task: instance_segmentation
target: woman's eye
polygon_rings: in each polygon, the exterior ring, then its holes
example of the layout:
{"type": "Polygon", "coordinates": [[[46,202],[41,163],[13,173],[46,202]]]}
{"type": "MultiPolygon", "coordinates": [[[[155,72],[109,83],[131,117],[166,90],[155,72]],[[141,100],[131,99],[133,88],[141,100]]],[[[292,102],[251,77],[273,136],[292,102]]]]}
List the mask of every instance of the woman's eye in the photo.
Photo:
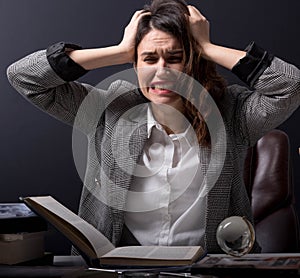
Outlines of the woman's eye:
{"type": "Polygon", "coordinates": [[[170,63],[180,63],[182,61],[182,57],[176,56],[172,57],[169,57],[168,60],[170,63]]]}
{"type": "Polygon", "coordinates": [[[144,59],[144,61],[149,63],[153,63],[158,59],[154,57],[148,57],[144,59]]]}

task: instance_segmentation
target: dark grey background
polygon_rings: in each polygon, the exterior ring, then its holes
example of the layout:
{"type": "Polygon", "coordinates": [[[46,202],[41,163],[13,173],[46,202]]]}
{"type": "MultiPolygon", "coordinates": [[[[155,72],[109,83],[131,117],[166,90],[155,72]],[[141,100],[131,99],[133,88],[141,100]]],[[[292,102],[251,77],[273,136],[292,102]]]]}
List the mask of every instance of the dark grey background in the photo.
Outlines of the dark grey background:
{"type": "MultiPolygon", "coordinates": [[[[1,134],[0,152],[1,156],[0,163],[1,174],[0,185],[0,202],[18,202],[18,196],[51,194],[72,210],[77,211],[78,203],[82,184],[74,164],[72,153],[72,128],[50,117],[31,105],[10,86],[6,77],[6,69],[9,64],[31,52],[45,48],[49,45],[62,40],[81,44],[84,47],[98,47],[116,44],[121,40],[124,28],[136,9],[141,9],[147,1],[141,0],[111,0],[107,1],[91,0],[54,0],[50,1],[32,0],[0,0],[0,34],[1,38],[0,49],[0,120],[1,134]]],[[[300,1],[258,0],[247,1],[229,0],[225,1],[213,0],[195,0],[187,2],[198,7],[209,20],[211,25],[211,37],[213,42],[223,45],[243,49],[252,39],[266,49],[289,62],[300,66],[300,42],[299,21],[300,1]]],[[[290,138],[295,180],[295,188],[298,204],[297,208],[300,215],[299,163],[298,146],[300,146],[299,119],[299,108],[280,128],[288,133],[290,138]]],[[[47,250],[61,254],[69,253],[70,244],[52,228],[47,243],[47,250]]],[[[81,80],[95,85],[108,76],[131,65],[124,65],[104,68],[90,72],[81,80]]],[[[220,69],[230,83],[235,82],[242,83],[226,70],[220,69]]]]}

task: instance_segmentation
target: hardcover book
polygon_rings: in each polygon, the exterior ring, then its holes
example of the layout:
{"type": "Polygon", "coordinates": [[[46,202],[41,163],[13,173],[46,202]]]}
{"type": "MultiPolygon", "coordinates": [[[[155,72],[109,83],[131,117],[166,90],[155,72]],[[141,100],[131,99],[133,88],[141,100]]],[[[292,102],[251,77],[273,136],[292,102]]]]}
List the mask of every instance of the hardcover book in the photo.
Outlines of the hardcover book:
{"type": "Polygon", "coordinates": [[[50,196],[39,196],[35,197],[29,197],[23,198],[23,202],[39,215],[44,218],[65,236],[79,250],[89,266],[98,267],[122,267],[135,266],[144,267],[177,266],[183,266],[192,264],[204,256],[205,252],[201,246],[138,246],[116,247],[99,231],[93,226],[50,196]]]}

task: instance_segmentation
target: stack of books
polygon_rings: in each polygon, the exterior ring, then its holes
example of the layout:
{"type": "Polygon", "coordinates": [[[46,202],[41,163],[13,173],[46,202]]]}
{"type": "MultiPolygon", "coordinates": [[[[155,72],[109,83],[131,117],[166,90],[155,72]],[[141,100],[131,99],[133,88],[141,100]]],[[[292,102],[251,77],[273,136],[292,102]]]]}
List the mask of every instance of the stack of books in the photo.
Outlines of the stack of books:
{"type": "Polygon", "coordinates": [[[44,256],[45,252],[44,242],[45,234],[48,228],[47,222],[32,211],[23,203],[0,203],[0,264],[6,264],[10,265],[17,264],[41,258],[44,256]]]}

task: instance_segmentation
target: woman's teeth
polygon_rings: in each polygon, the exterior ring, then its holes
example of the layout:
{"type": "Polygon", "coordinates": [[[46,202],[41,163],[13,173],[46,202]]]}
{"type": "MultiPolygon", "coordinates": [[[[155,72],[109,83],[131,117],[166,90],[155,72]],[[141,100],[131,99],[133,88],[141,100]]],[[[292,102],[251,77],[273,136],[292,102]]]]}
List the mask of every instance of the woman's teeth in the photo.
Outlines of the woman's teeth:
{"type": "Polygon", "coordinates": [[[170,88],[170,86],[164,85],[155,85],[151,86],[152,89],[165,90],[171,89],[170,88]]]}

